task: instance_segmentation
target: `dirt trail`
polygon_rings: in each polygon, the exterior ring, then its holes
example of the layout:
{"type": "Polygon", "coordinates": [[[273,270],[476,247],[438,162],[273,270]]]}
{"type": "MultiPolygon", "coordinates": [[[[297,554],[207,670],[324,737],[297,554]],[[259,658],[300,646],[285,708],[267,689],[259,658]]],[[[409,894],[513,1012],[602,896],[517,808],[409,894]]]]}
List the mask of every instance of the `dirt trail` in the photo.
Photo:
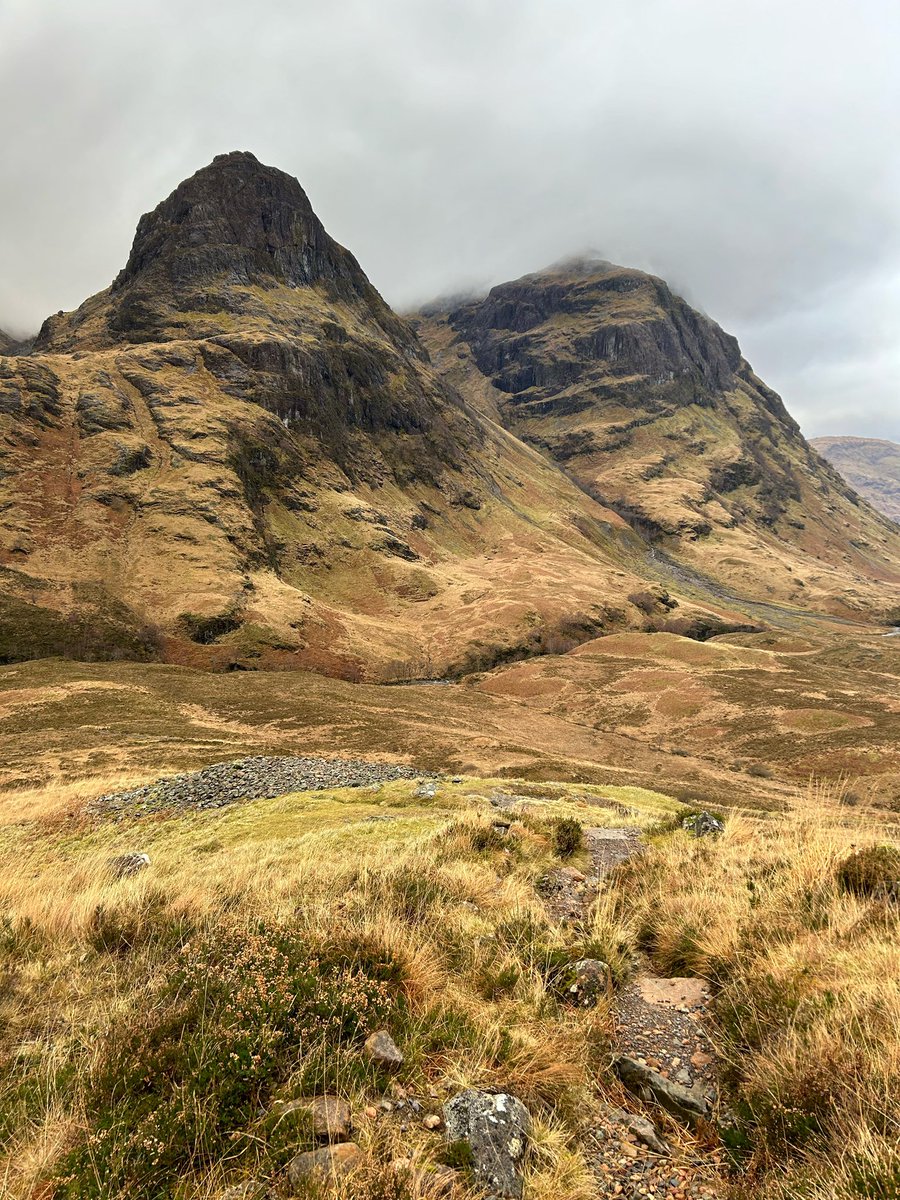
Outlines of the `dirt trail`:
{"type": "MultiPolygon", "coordinates": [[[[586,1137],[600,1197],[641,1197],[647,1200],[712,1200],[723,1195],[723,1156],[713,1134],[699,1130],[694,1133],[668,1117],[655,1105],[646,1105],[625,1090],[623,1107],[602,1105],[586,1137]],[[666,1145],[650,1149],[655,1135],[666,1145]]],[[[690,978],[662,978],[642,962],[633,978],[616,994],[613,1053],[634,1059],[714,1106],[716,1099],[715,1058],[702,1024],[710,996],[703,980],[690,978]]],[[[605,880],[617,866],[643,851],[638,830],[624,828],[589,828],[583,832],[591,863],[587,873],[563,866],[551,878],[545,900],[549,914],[563,925],[583,923],[605,880]]]]}

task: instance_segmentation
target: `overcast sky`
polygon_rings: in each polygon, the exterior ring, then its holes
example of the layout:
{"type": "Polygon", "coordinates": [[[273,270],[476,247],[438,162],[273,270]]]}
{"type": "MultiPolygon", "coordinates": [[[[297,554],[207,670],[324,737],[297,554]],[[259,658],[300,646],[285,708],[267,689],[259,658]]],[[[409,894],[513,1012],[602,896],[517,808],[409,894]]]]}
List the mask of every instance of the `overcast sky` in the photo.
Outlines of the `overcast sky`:
{"type": "Polygon", "coordinates": [[[808,435],[848,433],[900,438],[900,3],[892,0],[175,0],[0,0],[0,110],[4,114],[0,177],[0,325],[20,334],[36,329],[43,317],[106,286],[126,259],[137,219],[216,153],[242,148],[298,177],[330,232],[356,254],[375,285],[400,309],[447,292],[506,280],[583,249],[658,273],[736,336],[758,373],[781,393],[808,435]]]}

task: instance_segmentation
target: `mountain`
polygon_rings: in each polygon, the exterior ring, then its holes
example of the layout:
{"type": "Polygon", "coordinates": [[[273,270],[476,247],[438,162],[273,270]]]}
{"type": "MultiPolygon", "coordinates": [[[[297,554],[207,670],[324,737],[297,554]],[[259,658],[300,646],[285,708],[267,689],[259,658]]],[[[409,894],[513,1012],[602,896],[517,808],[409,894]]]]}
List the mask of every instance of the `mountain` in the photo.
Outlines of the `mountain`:
{"type": "Polygon", "coordinates": [[[895,604],[900,577],[900,532],[855,495],[840,476],[814,453],[779,397],[754,374],[733,337],[677,296],[662,279],[600,260],[573,260],[492,288],[488,296],[457,305],[436,303],[415,316],[414,323],[440,372],[475,405],[560,466],[585,491],[620,514],[663,553],[732,594],[848,615],[895,604]]]}
{"type": "Polygon", "coordinates": [[[423,675],[549,646],[564,647],[611,627],[643,622],[646,615],[623,599],[643,582],[631,567],[642,552],[640,541],[620,516],[589,498],[551,463],[468,404],[434,372],[416,335],[383,301],[351,254],[328,236],[298,182],[244,152],[218,156],[140,221],[127,263],[108,289],[44,324],[30,353],[0,359],[0,660],[67,652],[78,657],[140,657],[211,667],[307,667],[353,677],[423,675]]]}
{"type": "Polygon", "coordinates": [[[887,440],[855,437],[821,437],[812,439],[811,444],[822,457],[832,464],[845,480],[876,509],[894,521],[900,523],[900,445],[887,440]]]}

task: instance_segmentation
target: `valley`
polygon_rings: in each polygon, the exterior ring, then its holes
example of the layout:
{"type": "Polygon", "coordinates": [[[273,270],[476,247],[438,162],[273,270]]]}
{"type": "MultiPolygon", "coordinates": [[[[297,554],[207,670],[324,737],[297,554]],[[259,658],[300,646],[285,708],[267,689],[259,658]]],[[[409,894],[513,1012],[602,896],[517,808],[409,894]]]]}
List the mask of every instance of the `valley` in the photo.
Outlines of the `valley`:
{"type": "Polygon", "coordinates": [[[887,1200],[897,1194],[900,1060],[900,527],[818,455],[730,336],[656,277],[594,258],[572,259],[469,298],[397,316],[319,220],[298,181],[242,151],[217,156],[141,219],[125,266],[107,289],[46,321],[35,339],[0,338],[0,1192],[17,1200],[583,1200],[621,1196],[668,1200],[887,1200]]]}

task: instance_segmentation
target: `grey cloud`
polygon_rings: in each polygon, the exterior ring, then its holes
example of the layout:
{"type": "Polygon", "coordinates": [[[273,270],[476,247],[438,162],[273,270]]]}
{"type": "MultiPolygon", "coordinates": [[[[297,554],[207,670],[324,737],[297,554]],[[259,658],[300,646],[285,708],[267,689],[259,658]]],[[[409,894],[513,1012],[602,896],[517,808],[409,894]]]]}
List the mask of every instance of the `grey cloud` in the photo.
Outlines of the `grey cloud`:
{"type": "Polygon", "coordinates": [[[51,311],[70,307],[107,284],[126,258],[137,217],[217,152],[242,147],[299,177],[328,229],[355,252],[377,286],[398,307],[513,277],[589,247],[614,260],[653,270],[737,335],[759,374],[779,390],[808,433],[863,432],[900,439],[897,330],[900,325],[900,141],[900,10],[893,0],[735,0],[378,0],[256,0],[159,0],[150,7],[109,0],[0,0],[0,106],[8,114],[0,170],[0,325],[24,334],[51,311]]]}

